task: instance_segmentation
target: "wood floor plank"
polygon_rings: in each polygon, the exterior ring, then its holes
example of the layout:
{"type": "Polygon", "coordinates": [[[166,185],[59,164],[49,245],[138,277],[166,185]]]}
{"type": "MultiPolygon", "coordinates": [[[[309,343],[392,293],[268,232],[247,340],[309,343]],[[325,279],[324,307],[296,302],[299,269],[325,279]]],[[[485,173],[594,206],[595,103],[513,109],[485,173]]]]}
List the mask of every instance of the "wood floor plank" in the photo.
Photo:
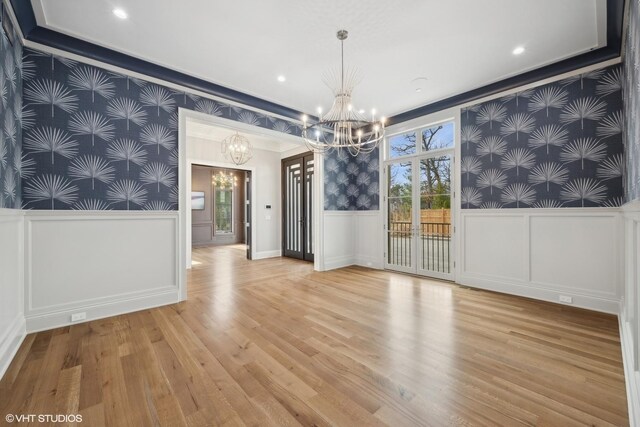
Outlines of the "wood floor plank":
{"type": "Polygon", "coordinates": [[[63,369],[60,374],[55,394],[55,414],[78,414],[81,376],[82,367],[79,364],[71,368],[63,369]]]}
{"type": "Polygon", "coordinates": [[[102,385],[102,393],[105,412],[105,421],[107,425],[115,425],[119,423],[124,426],[134,426],[131,416],[134,412],[134,408],[131,406],[126,384],[127,380],[124,375],[118,350],[118,340],[115,331],[113,333],[106,335],[100,337],[100,370],[102,385]]]}
{"type": "Polygon", "coordinates": [[[625,426],[629,424],[618,324],[615,316],[502,294],[466,288],[449,283],[359,267],[351,267],[320,273],[307,262],[284,258],[247,261],[242,245],[196,249],[193,253],[194,267],[188,272],[189,298],[186,302],[32,334],[26,338],[0,384],[0,409],[4,414],[79,413],[85,426],[161,426],[262,425],[321,426],[389,425],[396,426],[625,426]]]}
{"type": "Polygon", "coordinates": [[[55,330],[51,335],[46,353],[43,356],[43,362],[40,372],[37,377],[36,384],[31,402],[27,409],[29,414],[46,414],[53,413],[55,406],[56,387],[63,368],[69,337],[68,333],[55,334],[55,330]]]}

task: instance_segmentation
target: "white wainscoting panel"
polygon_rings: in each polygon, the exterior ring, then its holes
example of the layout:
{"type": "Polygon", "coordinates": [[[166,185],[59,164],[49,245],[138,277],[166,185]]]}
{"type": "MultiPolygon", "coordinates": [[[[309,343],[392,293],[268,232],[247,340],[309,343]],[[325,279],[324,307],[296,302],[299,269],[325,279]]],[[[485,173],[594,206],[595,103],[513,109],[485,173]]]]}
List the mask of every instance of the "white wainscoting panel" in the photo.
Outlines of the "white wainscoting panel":
{"type": "Polygon", "coordinates": [[[382,211],[354,211],[354,218],[355,235],[354,260],[355,264],[366,267],[380,269],[384,269],[384,244],[383,221],[382,211]]]}
{"type": "Polygon", "coordinates": [[[497,216],[489,214],[462,215],[462,223],[463,227],[462,234],[464,240],[463,249],[463,272],[477,277],[498,278],[505,280],[523,280],[525,276],[525,264],[527,253],[525,232],[526,228],[526,218],[521,215],[505,215],[497,216]]]}
{"type": "Polygon", "coordinates": [[[25,270],[25,309],[27,330],[31,332],[55,327],[71,323],[70,314],[84,311],[88,320],[119,314],[176,302],[179,300],[180,280],[178,265],[178,212],[49,212],[35,211],[25,213],[25,246],[27,256],[25,270]]]}
{"type": "Polygon", "coordinates": [[[640,426],[640,200],[622,206],[622,213],[624,221],[624,242],[625,246],[624,259],[624,292],[621,304],[621,312],[619,317],[621,341],[628,401],[630,422],[631,426],[640,426]]]}
{"type": "Polygon", "coordinates": [[[617,260],[619,256],[619,220],[617,215],[600,216],[532,216],[530,220],[531,282],[535,284],[569,292],[577,290],[585,294],[619,300],[619,293],[617,287],[611,285],[619,283],[619,266],[617,260]]]}
{"type": "Polygon", "coordinates": [[[614,208],[580,209],[558,209],[478,210],[461,210],[461,267],[457,279],[458,283],[497,291],[555,302],[559,302],[560,295],[573,298],[572,305],[612,313],[618,313],[622,282],[620,261],[623,249],[621,242],[622,230],[619,210],[614,208]]]}
{"type": "Polygon", "coordinates": [[[0,209],[0,377],[1,379],[26,335],[25,325],[23,295],[23,216],[21,210],[0,209]]]}
{"type": "Polygon", "coordinates": [[[355,220],[353,211],[323,211],[323,218],[322,237],[323,239],[322,270],[329,270],[349,266],[355,264],[355,249],[354,228],[355,220]]]}

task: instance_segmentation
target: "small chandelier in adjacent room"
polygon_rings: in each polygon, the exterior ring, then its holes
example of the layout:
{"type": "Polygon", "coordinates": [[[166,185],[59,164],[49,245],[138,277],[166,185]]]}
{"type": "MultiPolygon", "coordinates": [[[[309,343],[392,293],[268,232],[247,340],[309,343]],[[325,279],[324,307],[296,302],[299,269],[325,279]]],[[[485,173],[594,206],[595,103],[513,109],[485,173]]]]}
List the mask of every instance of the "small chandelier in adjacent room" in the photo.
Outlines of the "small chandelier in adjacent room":
{"type": "Polygon", "coordinates": [[[337,37],[341,43],[341,65],[339,74],[331,73],[325,76],[325,84],[333,89],[335,97],[332,107],[326,114],[322,115],[322,110],[318,108],[318,122],[311,122],[305,114],[302,118],[303,122],[302,136],[305,142],[310,149],[317,152],[324,152],[336,149],[346,148],[354,157],[360,153],[373,151],[384,137],[384,125],[385,119],[382,117],[376,120],[375,110],[371,110],[371,117],[365,116],[363,110],[357,110],[351,101],[352,92],[358,81],[358,74],[354,71],[350,71],[345,76],[344,57],[344,41],[349,34],[346,30],[337,31],[337,37]]]}
{"type": "Polygon", "coordinates": [[[213,185],[222,190],[229,189],[233,187],[237,186],[237,176],[230,172],[226,173],[222,170],[217,173],[213,175],[212,181],[213,185]]]}
{"type": "Polygon", "coordinates": [[[237,165],[242,165],[251,159],[253,147],[249,140],[237,132],[235,134],[228,137],[223,140],[221,150],[226,159],[231,161],[237,165]]]}

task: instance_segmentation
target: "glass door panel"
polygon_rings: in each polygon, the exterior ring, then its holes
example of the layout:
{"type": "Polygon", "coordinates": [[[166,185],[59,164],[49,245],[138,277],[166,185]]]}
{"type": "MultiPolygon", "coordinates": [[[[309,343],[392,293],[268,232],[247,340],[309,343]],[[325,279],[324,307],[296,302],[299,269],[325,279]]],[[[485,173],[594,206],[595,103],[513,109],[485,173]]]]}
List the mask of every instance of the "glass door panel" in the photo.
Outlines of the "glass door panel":
{"type": "Polygon", "coordinates": [[[452,162],[449,156],[423,158],[419,160],[419,183],[420,193],[419,208],[416,212],[416,221],[419,225],[417,240],[417,273],[442,278],[450,278],[452,272],[451,265],[452,240],[451,195],[451,170],[452,162]]]}
{"type": "Polygon", "coordinates": [[[386,173],[387,179],[387,246],[386,265],[391,268],[402,271],[410,272],[415,271],[415,264],[414,259],[415,253],[414,246],[413,197],[413,182],[412,161],[407,161],[388,164],[386,173]]]}

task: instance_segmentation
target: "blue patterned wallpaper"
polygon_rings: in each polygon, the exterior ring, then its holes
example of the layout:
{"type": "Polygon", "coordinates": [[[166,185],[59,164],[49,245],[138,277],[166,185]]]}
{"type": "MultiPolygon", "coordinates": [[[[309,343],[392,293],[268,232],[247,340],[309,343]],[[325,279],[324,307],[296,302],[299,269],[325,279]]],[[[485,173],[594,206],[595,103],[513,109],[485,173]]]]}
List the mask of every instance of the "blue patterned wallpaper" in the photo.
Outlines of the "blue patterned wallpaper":
{"type": "Polygon", "coordinates": [[[332,151],[325,155],[324,164],[324,190],[325,196],[324,209],[329,211],[336,210],[379,210],[379,147],[370,153],[362,153],[355,157],[351,156],[347,150],[332,151]]]}
{"type": "Polygon", "coordinates": [[[289,134],[300,135],[301,130],[298,124],[221,102],[178,91],[142,80],[35,50],[25,48],[22,67],[24,76],[23,149],[23,209],[90,210],[176,210],[178,201],[177,177],[178,173],[178,108],[181,107],[289,134]]]}
{"type": "Polygon", "coordinates": [[[462,208],[524,208],[618,206],[624,202],[623,180],[624,170],[624,156],[622,138],[622,68],[616,65],[513,94],[502,98],[475,105],[462,110],[461,142],[462,208]]]}
{"type": "Polygon", "coordinates": [[[640,200],[640,125],[639,121],[640,117],[640,0],[635,0],[630,2],[629,19],[629,25],[624,56],[623,72],[624,78],[624,128],[627,159],[626,166],[627,170],[626,189],[626,201],[640,200]]]}
{"type": "Polygon", "coordinates": [[[12,46],[1,25],[0,40],[0,177],[0,208],[20,209],[21,205],[21,177],[33,166],[22,158],[22,124],[23,115],[21,91],[22,87],[22,47],[19,37],[14,33],[12,38],[14,42],[12,46]]]}

